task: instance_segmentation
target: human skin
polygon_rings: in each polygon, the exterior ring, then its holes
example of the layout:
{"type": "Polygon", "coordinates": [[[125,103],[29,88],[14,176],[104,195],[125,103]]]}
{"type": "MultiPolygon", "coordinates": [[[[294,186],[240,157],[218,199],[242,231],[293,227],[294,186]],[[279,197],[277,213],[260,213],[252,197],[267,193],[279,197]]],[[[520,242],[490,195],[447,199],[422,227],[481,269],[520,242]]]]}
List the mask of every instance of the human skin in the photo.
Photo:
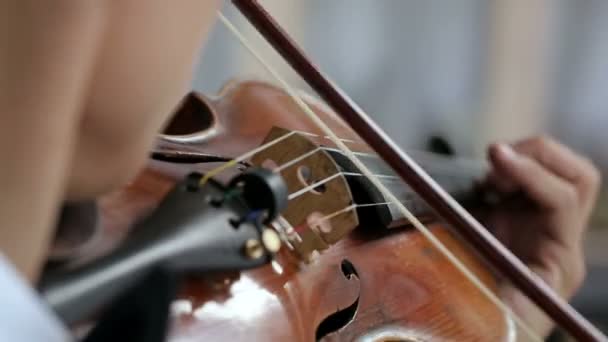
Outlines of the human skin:
{"type": "MultiPolygon", "coordinates": [[[[505,199],[480,215],[484,223],[504,244],[563,298],[570,299],[581,285],[585,277],[585,264],[583,248],[583,240],[590,216],[595,204],[600,186],[600,173],[590,161],[545,135],[522,140],[511,144],[493,144],[487,151],[493,170],[488,176],[485,185],[497,191],[505,199]]],[[[510,284],[506,282],[502,289],[502,296],[518,315],[541,336],[548,335],[554,323],[528,299],[510,284]]]]}
{"type": "Polygon", "coordinates": [[[0,109],[0,154],[4,160],[0,173],[0,250],[30,280],[36,279],[48,247],[59,206],[65,201],[92,198],[124,184],[141,168],[155,135],[161,128],[172,109],[189,87],[198,53],[212,24],[219,1],[212,0],[152,1],[124,0],[68,0],[46,1],[24,0],[0,0],[0,109]]]}

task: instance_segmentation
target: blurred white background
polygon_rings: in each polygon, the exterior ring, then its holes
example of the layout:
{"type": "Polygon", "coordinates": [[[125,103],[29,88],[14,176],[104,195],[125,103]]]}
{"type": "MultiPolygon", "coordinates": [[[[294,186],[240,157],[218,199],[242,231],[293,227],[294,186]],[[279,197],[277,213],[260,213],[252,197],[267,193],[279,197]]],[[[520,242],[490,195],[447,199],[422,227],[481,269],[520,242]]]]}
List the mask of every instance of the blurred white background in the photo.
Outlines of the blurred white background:
{"type": "MultiPolygon", "coordinates": [[[[608,124],[606,90],[608,83],[608,42],[603,38],[608,29],[608,2],[599,0],[534,0],[487,1],[483,0],[267,0],[262,2],[292,34],[316,62],[399,142],[409,148],[421,147],[430,133],[444,134],[462,154],[480,154],[487,142],[499,139],[514,139],[540,132],[549,133],[594,159],[604,169],[608,169],[608,156],[602,147],[603,127],[608,124]]],[[[204,54],[194,85],[197,90],[213,93],[228,79],[234,76],[268,78],[263,70],[224,27],[218,24],[204,54]]],[[[301,84],[228,2],[223,10],[256,44],[265,55],[291,78],[292,83],[301,84]]]]}

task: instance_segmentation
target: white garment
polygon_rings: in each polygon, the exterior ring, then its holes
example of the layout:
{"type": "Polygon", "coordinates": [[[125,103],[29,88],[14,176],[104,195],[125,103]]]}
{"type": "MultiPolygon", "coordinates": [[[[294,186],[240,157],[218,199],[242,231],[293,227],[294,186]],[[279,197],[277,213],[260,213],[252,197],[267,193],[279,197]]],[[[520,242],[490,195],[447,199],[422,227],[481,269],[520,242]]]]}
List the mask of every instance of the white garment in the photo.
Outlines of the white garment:
{"type": "Polygon", "coordinates": [[[0,255],[0,342],[36,342],[40,341],[49,342],[64,342],[73,340],[68,331],[45,304],[24,278],[16,271],[11,263],[4,257],[0,255]]]}

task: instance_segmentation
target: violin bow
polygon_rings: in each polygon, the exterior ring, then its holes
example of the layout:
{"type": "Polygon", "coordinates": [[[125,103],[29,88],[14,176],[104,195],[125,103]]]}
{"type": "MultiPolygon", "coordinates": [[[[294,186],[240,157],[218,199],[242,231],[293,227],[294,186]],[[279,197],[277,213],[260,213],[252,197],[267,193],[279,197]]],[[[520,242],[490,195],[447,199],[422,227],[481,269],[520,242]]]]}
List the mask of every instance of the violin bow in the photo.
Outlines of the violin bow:
{"type": "Polygon", "coordinates": [[[303,79],[395,172],[403,180],[432,208],[468,243],[497,270],[538,306],[571,336],[580,341],[608,341],[607,337],[581,315],[557,294],[493,236],[487,229],[440,187],[420,166],[397,146],[369,117],[354,106],[311,61],[268,12],[255,0],[232,0],[233,4],[248,20],[252,25],[303,79]]]}

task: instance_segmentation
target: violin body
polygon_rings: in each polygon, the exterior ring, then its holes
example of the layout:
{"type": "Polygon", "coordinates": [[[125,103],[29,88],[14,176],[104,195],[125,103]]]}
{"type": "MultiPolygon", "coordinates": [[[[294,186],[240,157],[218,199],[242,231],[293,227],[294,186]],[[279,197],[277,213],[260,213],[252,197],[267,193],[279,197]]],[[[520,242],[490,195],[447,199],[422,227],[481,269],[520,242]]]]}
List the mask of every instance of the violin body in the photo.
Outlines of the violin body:
{"type": "MultiPolygon", "coordinates": [[[[309,258],[283,247],[272,264],[238,274],[189,275],[172,307],[170,341],[310,341],[314,340],[339,341],[496,341],[513,340],[515,333],[511,320],[485,296],[417,231],[404,224],[389,229],[371,224],[362,217],[352,217],[353,229],[309,258]]],[[[301,109],[283,90],[262,82],[246,81],[227,84],[214,99],[195,94],[188,95],[158,141],[157,148],[161,151],[187,151],[234,158],[261,145],[274,127],[322,135],[316,125],[299,113],[301,109]]],[[[206,172],[220,163],[180,164],[150,161],[148,167],[126,187],[99,200],[101,232],[86,254],[79,257],[81,261],[106,253],[126,237],[133,224],[150,213],[180,177],[191,171],[206,172]]],[[[432,232],[492,290],[497,291],[498,285],[494,276],[445,226],[431,215],[428,219],[432,232]]],[[[340,138],[358,140],[356,134],[322,103],[305,96],[306,101],[340,138]]],[[[331,199],[333,183],[327,183],[327,191],[313,195],[288,216],[295,217],[308,205],[327,205],[340,199],[331,199]]],[[[343,179],[335,179],[335,186],[344,188],[345,197],[352,191],[343,179]]],[[[242,165],[217,176],[220,180],[242,169],[242,165]]],[[[359,151],[370,151],[366,146],[358,146],[359,151]]],[[[291,149],[287,141],[281,147],[291,149]]]]}

